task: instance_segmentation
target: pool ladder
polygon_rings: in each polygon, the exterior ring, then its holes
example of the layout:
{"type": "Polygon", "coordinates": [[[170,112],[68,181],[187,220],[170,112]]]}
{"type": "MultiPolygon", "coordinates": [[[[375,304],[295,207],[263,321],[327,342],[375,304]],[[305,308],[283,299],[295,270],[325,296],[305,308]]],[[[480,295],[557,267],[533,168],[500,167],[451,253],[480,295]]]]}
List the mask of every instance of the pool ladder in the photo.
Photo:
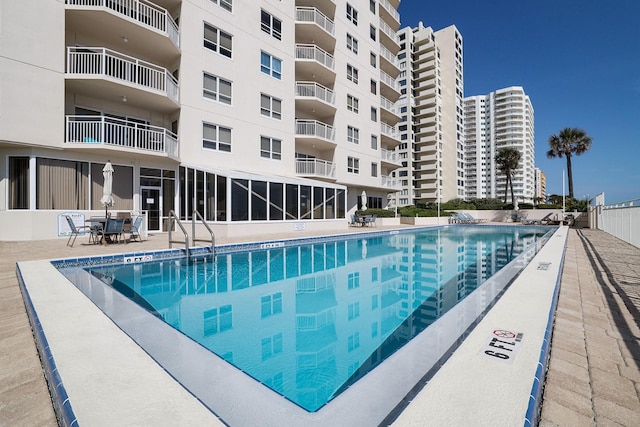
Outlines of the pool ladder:
{"type": "MultiPolygon", "coordinates": [[[[192,242],[211,242],[211,251],[212,257],[215,256],[215,236],[211,228],[204,220],[201,214],[195,209],[192,216],[192,242]],[[203,226],[207,229],[210,235],[210,239],[196,238],[196,219],[198,219],[203,226]]],[[[173,243],[185,243],[185,250],[187,259],[190,258],[189,236],[185,228],[175,212],[171,210],[168,217],[169,221],[168,232],[169,248],[171,248],[173,243]],[[184,238],[184,242],[180,240],[174,240],[173,235],[174,223],[176,223],[182,232],[184,238]]]]}

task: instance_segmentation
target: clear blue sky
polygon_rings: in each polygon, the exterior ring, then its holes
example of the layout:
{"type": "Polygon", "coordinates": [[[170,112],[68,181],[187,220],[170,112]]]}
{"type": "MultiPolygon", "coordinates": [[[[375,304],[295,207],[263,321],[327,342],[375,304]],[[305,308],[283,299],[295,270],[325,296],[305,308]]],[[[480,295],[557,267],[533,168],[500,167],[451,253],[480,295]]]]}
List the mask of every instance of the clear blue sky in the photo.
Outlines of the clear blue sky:
{"type": "MultiPolygon", "coordinates": [[[[522,86],[531,99],[535,114],[535,163],[547,176],[547,193],[562,194],[564,169],[566,177],[566,158],[546,158],[549,136],[566,127],[577,127],[585,130],[593,139],[591,150],[580,156],[572,156],[574,192],[576,198],[592,197],[604,191],[606,204],[640,198],[640,0],[492,0],[488,1],[470,0],[446,1],[402,0],[400,4],[401,27],[423,25],[438,30],[454,24],[463,36],[465,96],[484,94],[507,86],[522,86]]],[[[568,195],[568,182],[565,177],[565,191],[568,195]]]]}

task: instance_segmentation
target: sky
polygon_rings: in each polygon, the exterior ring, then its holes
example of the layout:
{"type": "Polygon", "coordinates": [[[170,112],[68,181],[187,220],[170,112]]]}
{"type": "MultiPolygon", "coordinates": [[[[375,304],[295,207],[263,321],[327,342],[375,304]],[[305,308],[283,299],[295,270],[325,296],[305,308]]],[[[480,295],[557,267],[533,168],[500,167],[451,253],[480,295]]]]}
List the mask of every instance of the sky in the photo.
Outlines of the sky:
{"type": "Polygon", "coordinates": [[[640,0],[488,0],[460,0],[454,1],[402,0],[399,8],[402,27],[416,27],[420,22],[436,31],[454,24],[463,36],[464,85],[465,96],[481,95],[510,86],[522,86],[532,102],[535,118],[535,163],[547,176],[547,193],[560,195],[569,193],[565,158],[547,158],[549,137],[567,127],[583,128],[592,139],[592,149],[579,156],[572,156],[574,198],[591,199],[604,192],[606,205],[640,198],[640,0]]]}

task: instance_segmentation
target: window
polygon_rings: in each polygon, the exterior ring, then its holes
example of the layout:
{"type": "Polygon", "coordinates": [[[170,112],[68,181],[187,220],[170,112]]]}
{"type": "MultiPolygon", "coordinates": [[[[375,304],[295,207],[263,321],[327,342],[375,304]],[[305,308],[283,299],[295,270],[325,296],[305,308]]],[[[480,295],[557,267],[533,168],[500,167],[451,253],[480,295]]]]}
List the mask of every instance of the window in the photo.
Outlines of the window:
{"type": "Polygon", "coordinates": [[[281,148],[282,142],[281,140],[263,136],[261,136],[261,141],[260,154],[262,158],[268,158],[276,160],[281,160],[281,148]]]}
{"type": "Polygon", "coordinates": [[[203,312],[203,323],[204,335],[208,336],[231,329],[232,327],[232,305],[226,305],[218,308],[209,309],[203,312]]]}
{"type": "Polygon", "coordinates": [[[370,0],[370,11],[375,14],[376,10],[375,11],[376,5],[376,0],[370,0]]]}
{"type": "Polygon", "coordinates": [[[222,8],[230,12],[232,12],[232,4],[233,0],[210,0],[214,3],[217,4],[222,8]]]}
{"type": "Polygon", "coordinates": [[[377,150],[378,144],[378,139],[377,135],[371,135],[371,148],[375,150],[377,150]]]}
{"type": "Polygon", "coordinates": [[[207,123],[203,123],[203,148],[227,152],[231,152],[231,129],[207,123]]]}
{"type": "Polygon", "coordinates": [[[353,53],[357,54],[358,52],[358,40],[351,35],[347,33],[347,49],[352,51],[353,53]]]}
{"type": "Polygon", "coordinates": [[[347,64],[347,79],[350,80],[356,84],[358,83],[358,71],[356,68],[349,64],[347,64]]]}
{"type": "Polygon", "coordinates": [[[353,96],[351,95],[347,95],[347,109],[352,112],[357,113],[359,112],[359,100],[353,96]]]}
{"type": "Polygon", "coordinates": [[[268,360],[283,351],[283,337],[282,333],[278,333],[271,337],[264,338],[261,343],[262,351],[262,361],[268,360]]]}
{"type": "Polygon", "coordinates": [[[261,27],[262,31],[272,36],[277,40],[281,40],[282,22],[264,10],[261,10],[261,27]]]}
{"type": "Polygon", "coordinates": [[[347,141],[355,144],[359,144],[359,129],[356,128],[351,126],[348,126],[348,130],[347,141]]]}
{"type": "Polygon", "coordinates": [[[370,38],[375,41],[376,41],[376,27],[372,25],[370,25],[370,38]]]}
{"type": "Polygon", "coordinates": [[[9,157],[9,185],[8,189],[9,193],[9,209],[29,209],[29,177],[30,173],[29,164],[29,157],[9,157]]]}
{"type": "Polygon", "coordinates": [[[359,302],[354,302],[356,303],[350,303],[348,306],[348,320],[350,321],[355,319],[359,317],[360,315],[360,306],[359,302]]]}
{"type": "Polygon", "coordinates": [[[204,73],[203,76],[203,96],[206,98],[229,105],[231,104],[231,82],[210,74],[204,73]]]}
{"type": "Polygon", "coordinates": [[[377,177],[378,175],[378,164],[376,163],[371,163],[371,176],[373,177],[377,177]]]}
{"type": "Polygon", "coordinates": [[[281,76],[282,60],[278,59],[263,51],[261,54],[261,72],[271,76],[281,81],[282,74],[281,76]]]}
{"type": "Polygon", "coordinates": [[[352,6],[348,3],[346,5],[346,18],[357,26],[358,22],[358,11],[352,6]]]}
{"type": "Polygon", "coordinates": [[[372,79],[371,78],[370,85],[370,90],[373,95],[377,94],[377,84],[376,80],[372,79]]]}
{"type": "Polygon", "coordinates": [[[205,47],[224,56],[231,58],[232,48],[232,36],[206,23],[204,25],[204,47],[205,47]]]}
{"type": "Polygon", "coordinates": [[[269,317],[276,314],[281,313],[283,308],[282,301],[282,292],[278,292],[273,294],[264,296],[261,297],[261,318],[269,317]]]}
{"type": "Polygon", "coordinates": [[[357,158],[352,157],[348,157],[348,162],[347,171],[348,173],[359,174],[359,159],[357,158]]]}
{"type": "Polygon", "coordinates": [[[359,288],[360,284],[360,274],[359,272],[356,272],[352,273],[348,273],[348,290],[351,290],[359,288]]]}
{"type": "Polygon", "coordinates": [[[261,115],[265,116],[280,120],[281,118],[281,105],[282,101],[279,99],[269,96],[270,95],[261,94],[261,115]]]}
{"type": "Polygon", "coordinates": [[[370,52],[370,65],[375,68],[377,67],[377,57],[376,53],[372,52],[370,52]]]}
{"type": "Polygon", "coordinates": [[[371,107],[371,119],[372,121],[377,122],[377,109],[375,107],[371,107]]]}

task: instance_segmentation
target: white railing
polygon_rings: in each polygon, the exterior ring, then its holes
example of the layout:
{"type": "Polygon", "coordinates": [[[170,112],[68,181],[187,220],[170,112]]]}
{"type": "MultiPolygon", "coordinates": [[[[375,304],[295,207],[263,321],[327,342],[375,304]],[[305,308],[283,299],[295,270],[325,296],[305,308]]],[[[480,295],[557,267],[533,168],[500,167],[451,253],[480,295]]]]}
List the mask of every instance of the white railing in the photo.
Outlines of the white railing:
{"type": "Polygon", "coordinates": [[[380,5],[399,23],[400,23],[400,15],[398,11],[390,4],[388,0],[379,0],[380,5]]]}
{"type": "Polygon", "coordinates": [[[399,181],[391,177],[382,175],[384,176],[381,176],[381,185],[386,188],[390,188],[393,189],[399,187],[399,181]]]}
{"type": "Polygon", "coordinates": [[[296,10],[296,22],[312,22],[316,24],[325,30],[325,31],[335,37],[335,27],[334,22],[317,9],[308,7],[297,7],[296,10]]]}
{"type": "Polygon", "coordinates": [[[385,134],[386,135],[395,139],[399,139],[399,137],[395,127],[389,125],[385,123],[381,123],[381,133],[385,134]]]}
{"type": "Polygon", "coordinates": [[[296,136],[313,136],[321,138],[327,140],[331,141],[335,141],[335,129],[331,126],[321,122],[314,120],[296,120],[296,136]]]}
{"type": "Polygon", "coordinates": [[[317,83],[313,82],[296,82],[296,96],[305,97],[313,97],[332,105],[335,105],[335,95],[333,91],[317,83]]]}
{"type": "Polygon", "coordinates": [[[385,72],[381,70],[380,73],[380,78],[382,82],[386,84],[386,85],[399,92],[400,92],[399,87],[395,79],[394,79],[386,73],[385,72]]]}
{"type": "Polygon", "coordinates": [[[120,119],[102,116],[84,116],[70,115],[65,117],[65,142],[77,144],[101,144],[123,148],[141,150],[149,152],[164,153],[177,158],[178,154],[178,144],[177,135],[165,128],[132,122],[120,119]]]}
{"type": "Polygon", "coordinates": [[[595,214],[596,227],[620,239],[640,248],[640,198],[610,205],[598,205],[594,208],[595,214]]]}
{"type": "Polygon", "coordinates": [[[382,57],[383,57],[389,62],[394,65],[398,68],[400,68],[400,62],[397,58],[397,56],[392,54],[387,48],[382,45],[380,45],[380,53],[382,57]]]}
{"type": "Polygon", "coordinates": [[[386,34],[389,38],[399,45],[399,40],[398,36],[395,31],[393,31],[389,25],[380,18],[379,22],[379,26],[380,30],[386,34]]]}
{"type": "Polygon", "coordinates": [[[336,167],[335,163],[319,159],[296,159],[296,174],[300,175],[321,177],[330,178],[336,178],[336,167]]]}
{"type": "Polygon", "coordinates": [[[335,70],[335,62],[333,56],[317,46],[313,45],[296,44],[296,59],[314,60],[320,63],[331,70],[335,70]]]}
{"type": "Polygon", "coordinates": [[[106,76],[132,84],[159,91],[178,103],[178,81],[164,68],[109,49],[97,47],[67,47],[67,74],[84,74],[106,76]]]}
{"type": "Polygon", "coordinates": [[[399,154],[394,151],[389,150],[385,149],[381,149],[381,159],[388,162],[393,163],[399,163],[398,159],[398,155],[399,154]]]}
{"type": "Polygon", "coordinates": [[[385,109],[397,115],[399,115],[399,108],[396,107],[394,102],[392,102],[384,97],[382,95],[380,98],[381,106],[385,109]]]}
{"type": "Polygon", "coordinates": [[[174,43],[176,47],[180,46],[178,26],[166,9],[145,0],[66,0],[66,4],[72,6],[95,7],[100,7],[108,9],[118,14],[130,18],[139,23],[157,30],[166,34],[169,39],[174,43]]]}

